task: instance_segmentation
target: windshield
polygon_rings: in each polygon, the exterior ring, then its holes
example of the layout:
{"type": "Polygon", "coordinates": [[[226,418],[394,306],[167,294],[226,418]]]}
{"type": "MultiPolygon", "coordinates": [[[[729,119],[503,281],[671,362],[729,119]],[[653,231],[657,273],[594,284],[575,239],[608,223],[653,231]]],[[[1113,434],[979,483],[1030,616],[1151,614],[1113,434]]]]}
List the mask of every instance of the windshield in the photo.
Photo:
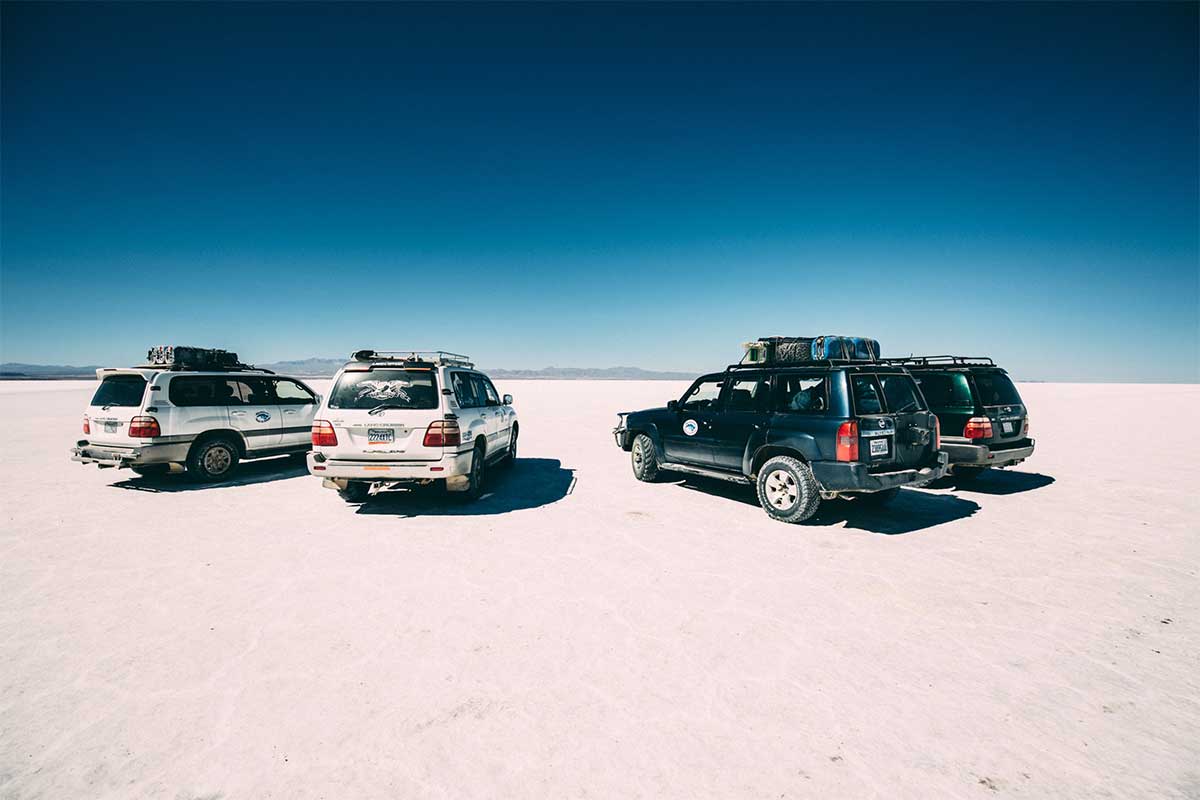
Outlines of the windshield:
{"type": "Polygon", "coordinates": [[[923,373],[918,376],[918,382],[927,401],[932,409],[973,411],[974,405],[966,375],[962,373],[923,373]]]}
{"type": "Polygon", "coordinates": [[[410,409],[436,409],[439,404],[436,378],[431,370],[376,369],[368,372],[344,372],[332,390],[329,403],[329,408],[356,409],[369,410],[386,404],[389,408],[410,409]]]}
{"type": "Polygon", "coordinates": [[[92,398],[91,405],[96,406],[137,407],[141,405],[146,385],[146,381],[141,375],[131,374],[129,375],[116,375],[105,377],[92,398]]]}
{"type": "Polygon", "coordinates": [[[1015,387],[1010,379],[1006,374],[999,372],[978,372],[974,375],[976,385],[982,404],[986,406],[1021,404],[1021,399],[1015,387]]]}

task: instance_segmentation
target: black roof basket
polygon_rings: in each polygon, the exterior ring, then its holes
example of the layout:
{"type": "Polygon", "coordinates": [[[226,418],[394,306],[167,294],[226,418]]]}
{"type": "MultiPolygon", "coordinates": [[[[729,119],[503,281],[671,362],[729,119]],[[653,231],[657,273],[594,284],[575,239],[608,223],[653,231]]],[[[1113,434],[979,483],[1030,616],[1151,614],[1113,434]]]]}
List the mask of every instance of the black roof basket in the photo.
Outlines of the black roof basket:
{"type": "Polygon", "coordinates": [[[988,366],[992,367],[996,366],[992,358],[988,357],[978,357],[947,355],[919,356],[910,355],[906,357],[881,359],[885,362],[905,366],[988,366]]]}
{"type": "Polygon", "coordinates": [[[241,362],[236,353],[220,349],[162,345],[149,348],[147,355],[147,363],[141,368],[151,368],[174,372],[240,372],[251,371],[269,374],[276,374],[271,370],[257,367],[241,362]]]}
{"type": "Polygon", "coordinates": [[[377,362],[392,361],[406,363],[417,362],[445,366],[458,366],[468,368],[474,368],[474,363],[470,361],[468,356],[444,351],[424,351],[420,350],[398,351],[378,351],[365,349],[351,353],[351,360],[356,361],[377,362]]]}

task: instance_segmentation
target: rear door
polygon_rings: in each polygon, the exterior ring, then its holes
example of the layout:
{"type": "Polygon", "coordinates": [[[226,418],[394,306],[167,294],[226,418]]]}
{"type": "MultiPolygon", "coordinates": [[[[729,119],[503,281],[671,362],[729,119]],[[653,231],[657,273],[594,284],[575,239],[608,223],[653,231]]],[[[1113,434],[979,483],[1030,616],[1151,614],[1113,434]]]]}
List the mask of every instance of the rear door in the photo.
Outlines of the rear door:
{"type": "Polygon", "coordinates": [[[282,417],[281,432],[281,447],[302,447],[311,443],[311,426],[318,405],[316,395],[306,386],[298,381],[288,378],[272,378],[275,399],[282,417]]]}
{"type": "Polygon", "coordinates": [[[499,397],[494,387],[488,379],[481,374],[472,373],[471,378],[475,385],[475,394],[482,399],[483,404],[479,411],[484,422],[487,438],[487,446],[486,451],[489,455],[494,454],[507,447],[506,433],[502,431],[505,419],[499,397]]]}
{"type": "Polygon", "coordinates": [[[1024,429],[1027,412],[1017,389],[1007,374],[1001,369],[978,369],[971,372],[977,396],[986,415],[991,419],[993,435],[989,443],[1002,445],[1015,444],[1024,438],[1024,429]]]}
{"type": "Polygon", "coordinates": [[[716,416],[716,409],[725,380],[725,375],[703,376],[693,384],[681,399],[673,413],[669,412],[667,419],[659,433],[668,462],[710,467],[714,465],[714,438],[713,427],[716,416]]]}
{"type": "Polygon", "coordinates": [[[443,448],[424,446],[425,434],[431,423],[443,418],[437,375],[433,367],[378,366],[346,367],[330,389],[327,411],[339,443],[335,448],[322,450],[328,457],[355,461],[436,461],[442,458],[443,448]]]}
{"type": "Polygon", "coordinates": [[[230,376],[225,382],[232,391],[227,391],[230,425],[245,437],[247,449],[255,451],[273,449],[281,446],[282,415],[274,394],[272,379],[258,376],[230,376]]]}
{"type": "Polygon", "coordinates": [[[770,384],[765,373],[737,373],[732,375],[727,381],[712,422],[712,448],[714,463],[718,468],[741,472],[743,465],[743,457],[750,439],[766,425],[769,406],[770,384]]]}
{"type": "Polygon", "coordinates": [[[860,435],[859,460],[873,466],[901,468],[921,466],[928,463],[933,454],[935,416],[928,412],[912,377],[904,373],[852,373],[848,376],[860,435]]]}
{"type": "Polygon", "coordinates": [[[140,415],[147,392],[147,378],[139,372],[130,371],[104,375],[94,393],[86,413],[90,432],[87,436],[88,441],[101,444],[132,446],[138,442],[129,437],[129,424],[133,417],[140,415]]]}

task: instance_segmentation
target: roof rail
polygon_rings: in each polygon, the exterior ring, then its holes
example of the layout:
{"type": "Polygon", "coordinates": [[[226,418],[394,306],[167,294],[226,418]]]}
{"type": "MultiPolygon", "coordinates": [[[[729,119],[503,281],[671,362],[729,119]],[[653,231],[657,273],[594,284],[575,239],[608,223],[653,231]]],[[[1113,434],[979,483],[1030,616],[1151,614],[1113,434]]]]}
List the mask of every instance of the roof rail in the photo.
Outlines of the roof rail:
{"type": "Polygon", "coordinates": [[[468,368],[474,368],[474,363],[470,361],[469,356],[443,351],[413,350],[391,351],[378,351],[366,349],[357,351],[351,354],[351,360],[356,361],[426,362],[446,366],[458,366],[468,368]]]}
{"type": "Polygon", "coordinates": [[[756,363],[745,363],[741,362],[726,366],[727,371],[802,369],[814,367],[871,367],[888,366],[890,362],[897,359],[880,359],[876,360],[854,359],[816,359],[807,361],[756,363]]]}
{"type": "Polygon", "coordinates": [[[904,365],[914,365],[918,366],[931,365],[972,366],[996,366],[992,358],[988,357],[977,357],[946,355],[924,356],[915,356],[911,355],[906,357],[882,359],[884,361],[904,365]]]}

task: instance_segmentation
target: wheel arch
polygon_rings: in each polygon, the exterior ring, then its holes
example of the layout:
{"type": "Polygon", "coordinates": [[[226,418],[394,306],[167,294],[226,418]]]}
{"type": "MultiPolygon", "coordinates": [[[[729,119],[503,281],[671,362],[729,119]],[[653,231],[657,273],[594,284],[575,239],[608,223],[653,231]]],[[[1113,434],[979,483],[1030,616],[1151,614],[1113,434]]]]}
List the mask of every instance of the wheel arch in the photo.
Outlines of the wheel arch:
{"type": "Polygon", "coordinates": [[[207,430],[195,437],[188,450],[189,455],[200,445],[215,438],[223,438],[232,440],[238,448],[238,454],[239,458],[244,458],[247,451],[247,443],[244,436],[240,432],[235,429],[212,429],[207,430]]]}
{"type": "Polygon", "coordinates": [[[769,444],[760,447],[755,451],[750,459],[749,468],[745,473],[749,476],[756,476],[764,463],[772,458],[779,456],[787,456],[795,458],[805,464],[810,464],[810,459],[799,449],[791,445],[769,444]]]}

